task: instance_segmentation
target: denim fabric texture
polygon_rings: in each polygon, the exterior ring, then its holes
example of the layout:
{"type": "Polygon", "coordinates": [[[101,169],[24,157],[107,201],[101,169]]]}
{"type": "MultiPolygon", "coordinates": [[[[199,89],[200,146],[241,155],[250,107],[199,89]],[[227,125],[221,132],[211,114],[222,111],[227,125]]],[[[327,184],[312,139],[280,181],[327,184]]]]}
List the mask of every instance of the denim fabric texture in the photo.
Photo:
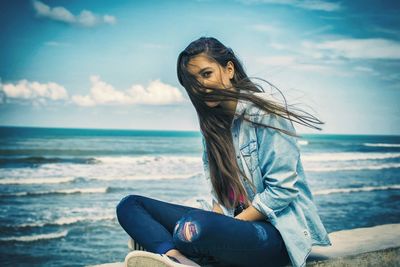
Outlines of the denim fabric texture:
{"type": "Polygon", "coordinates": [[[119,202],[116,209],[118,221],[122,227],[131,237],[148,251],[162,255],[172,249],[177,249],[186,256],[203,266],[222,267],[245,267],[264,266],[279,267],[286,266],[289,262],[289,257],[283,240],[279,232],[270,222],[264,221],[251,222],[236,219],[211,211],[170,203],[156,199],[139,195],[128,195],[119,202]]]}
{"type": "MultiPolygon", "coordinates": [[[[295,132],[292,122],[274,114],[270,114],[259,108],[249,101],[239,99],[236,108],[231,127],[232,136],[238,164],[241,169],[257,188],[257,192],[253,192],[247,181],[241,177],[242,182],[249,196],[252,206],[265,215],[265,220],[269,221],[280,233],[283,239],[293,266],[304,266],[313,245],[326,246],[331,245],[327,232],[320,218],[307,182],[301,159],[300,150],[296,138],[271,128],[266,128],[252,123],[255,122],[295,132]],[[242,116],[248,118],[251,122],[243,120],[242,116]]],[[[211,185],[206,143],[202,135],[203,153],[202,158],[205,177],[209,184],[212,201],[218,202],[216,195],[211,185]]],[[[234,210],[219,204],[226,216],[234,217],[234,210]]],[[[269,95],[263,92],[253,93],[259,97],[269,99],[269,95]]]]}

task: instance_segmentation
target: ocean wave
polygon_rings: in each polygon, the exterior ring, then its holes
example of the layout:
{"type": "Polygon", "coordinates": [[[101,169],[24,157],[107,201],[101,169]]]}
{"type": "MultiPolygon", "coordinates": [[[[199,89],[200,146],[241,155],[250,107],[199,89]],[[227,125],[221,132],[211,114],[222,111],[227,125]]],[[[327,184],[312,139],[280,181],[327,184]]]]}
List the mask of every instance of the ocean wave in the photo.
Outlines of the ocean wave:
{"type": "Polygon", "coordinates": [[[99,162],[94,158],[92,157],[89,158],[85,157],[53,157],[33,156],[29,156],[27,157],[12,157],[0,158],[0,166],[9,165],[29,165],[34,166],[42,164],[55,163],[63,163],[84,164],[95,164],[99,162]]]}
{"type": "Polygon", "coordinates": [[[40,178],[22,178],[14,179],[8,178],[4,179],[0,179],[0,184],[3,185],[7,185],[26,184],[55,184],[66,183],[71,182],[78,178],[74,177],[45,177],[47,178],[42,177],[40,178]]]}
{"type": "Polygon", "coordinates": [[[297,140],[298,144],[304,146],[309,144],[309,141],[305,140],[298,140],[298,142],[297,140]]]}
{"type": "Polygon", "coordinates": [[[387,164],[373,165],[367,165],[361,166],[363,165],[357,166],[327,166],[325,167],[321,166],[313,167],[309,167],[305,166],[304,168],[306,171],[315,172],[322,172],[343,171],[364,170],[379,170],[395,168],[400,168],[400,163],[385,163],[387,164]]]}
{"type": "Polygon", "coordinates": [[[400,190],[400,184],[394,184],[396,185],[382,186],[372,186],[368,187],[350,188],[342,188],[328,189],[320,190],[313,192],[313,195],[325,195],[339,193],[344,193],[363,192],[381,190],[400,190]]]}
{"type": "Polygon", "coordinates": [[[71,183],[81,179],[81,180],[90,181],[96,180],[103,181],[116,181],[141,180],[145,180],[184,179],[188,179],[192,177],[202,176],[204,172],[200,171],[195,172],[185,173],[174,173],[170,174],[166,173],[153,173],[155,174],[138,173],[134,175],[121,175],[117,176],[113,175],[102,176],[90,174],[84,174],[79,177],[60,177],[32,178],[6,178],[0,179],[0,185],[18,185],[41,184],[56,184],[71,183]]]}
{"type": "Polygon", "coordinates": [[[396,144],[384,143],[363,143],[364,146],[375,147],[400,147],[400,144],[396,144]]]}
{"type": "Polygon", "coordinates": [[[96,214],[96,217],[88,218],[83,216],[71,217],[65,217],[59,218],[53,221],[47,222],[39,222],[27,223],[16,225],[8,225],[7,227],[28,228],[38,227],[51,226],[57,226],[68,225],[83,222],[89,222],[106,221],[115,219],[115,216],[110,215],[98,216],[96,214]]]}
{"type": "Polygon", "coordinates": [[[42,240],[55,239],[57,239],[62,238],[67,236],[68,232],[68,230],[64,230],[64,231],[52,233],[35,235],[23,236],[18,236],[6,237],[0,238],[0,241],[6,242],[9,241],[30,242],[42,240]]]}
{"type": "Polygon", "coordinates": [[[147,156],[117,156],[111,157],[105,156],[95,157],[96,162],[99,162],[107,164],[116,164],[114,163],[123,164],[149,165],[152,166],[154,163],[161,164],[165,163],[170,164],[196,164],[201,162],[201,157],[197,156],[181,156],[163,155],[151,156],[145,155],[147,156]]]}
{"type": "Polygon", "coordinates": [[[0,194],[0,197],[5,197],[24,196],[35,196],[59,194],[63,195],[64,194],[82,194],[103,193],[107,193],[108,191],[108,187],[104,187],[100,188],[82,188],[62,189],[45,191],[31,192],[20,192],[5,194],[0,194]]]}
{"type": "Polygon", "coordinates": [[[186,179],[197,176],[202,175],[203,175],[203,172],[191,172],[193,173],[175,174],[162,174],[164,173],[147,174],[143,173],[143,174],[119,176],[100,176],[87,178],[87,179],[92,180],[99,180],[110,181],[123,180],[121,181],[130,180],[155,180],[162,179],[160,180],[167,179],[186,179]]]}
{"type": "Polygon", "coordinates": [[[400,153],[376,153],[348,152],[344,152],[340,153],[324,153],[306,154],[302,154],[301,157],[304,161],[311,162],[337,161],[344,161],[367,160],[377,160],[381,159],[400,158],[400,153]]]}

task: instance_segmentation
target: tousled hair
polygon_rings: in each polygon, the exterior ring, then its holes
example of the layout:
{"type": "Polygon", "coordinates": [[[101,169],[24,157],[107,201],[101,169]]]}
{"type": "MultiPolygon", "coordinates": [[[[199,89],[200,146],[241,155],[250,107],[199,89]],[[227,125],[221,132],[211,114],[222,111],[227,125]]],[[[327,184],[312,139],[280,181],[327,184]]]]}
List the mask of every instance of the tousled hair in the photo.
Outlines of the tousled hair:
{"type": "MultiPolygon", "coordinates": [[[[185,89],[197,113],[201,132],[205,140],[210,172],[211,183],[220,203],[229,208],[235,207],[239,202],[239,195],[245,196],[246,204],[249,204],[248,196],[240,180],[240,175],[245,178],[256,192],[255,187],[251,180],[242,172],[237,163],[235,150],[233,144],[231,129],[234,111],[224,109],[219,106],[212,108],[206,105],[205,101],[229,101],[241,99],[249,101],[267,113],[274,114],[311,128],[321,130],[316,124],[324,124],[319,119],[307,112],[289,105],[281,91],[268,81],[255,77],[254,78],[265,82],[280,93],[283,99],[283,103],[258,97],[253,93],[265,92],[262,86],[252,81],[247,75],[241,63],[231,48],[227,47],[215,38],[211,37],[202,37],[190,43],[179,55],[177,61],[177,74],[179,82],[185,89]],[[225,88],[225,90],[211,86],[206,86],[202,84],[188,71],[189,61],[197,55],[203,55],[209,60],[216,63],[221,68],[226,66],[230,60],[234,66],[234,75],[231,81],[232,87],[225,88]],[[228,198],[231,187],[234,197],[233,202],[228,198]]],[[[259,126],[272,128],[293,136],[299,136],[295,133],[267,125],[258,124],[259,126]]],[[[240,118],[249,121],[245,116],[240,118]]]]}

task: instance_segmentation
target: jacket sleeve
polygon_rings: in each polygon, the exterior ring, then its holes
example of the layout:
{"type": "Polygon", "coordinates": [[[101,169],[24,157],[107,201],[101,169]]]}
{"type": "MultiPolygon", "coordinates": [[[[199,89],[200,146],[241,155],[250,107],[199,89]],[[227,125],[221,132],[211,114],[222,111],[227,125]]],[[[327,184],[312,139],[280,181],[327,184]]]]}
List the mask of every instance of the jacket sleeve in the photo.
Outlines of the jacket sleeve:
{"type": "MultiPolygon", "coordinates": [[[[259,148],[258,152],[259,162],[264,187],[264,191],[257,193],[251,202],[253,206],[268,218],[272,218],[277,213],[285,209],[298,195],[298,190],[295,184],[298,178],[297,169],[297,165],[300,159],[300,153],[295,137],[286,134],[274,129],[260,126],[256,126],[256,132],[259,148]]],[[[294,133],[295,131],[291,121],[273,114],[268,114],[263,118],[262,123],[278,128],[290,131],[294,133]]]]}
{"type": "Polygon", "coordinates": [[[202,160],[205,178],[206,178],[208,185],[210,189],[210,193],[212,198],[212,206],[214,203],[218,203],[217,197],[212,185],[210,177],[210,172],[208,159],[207,154],[206,142],[205,141],[204,136],[202,136],[202,141],[203,149],[202,160]]]}

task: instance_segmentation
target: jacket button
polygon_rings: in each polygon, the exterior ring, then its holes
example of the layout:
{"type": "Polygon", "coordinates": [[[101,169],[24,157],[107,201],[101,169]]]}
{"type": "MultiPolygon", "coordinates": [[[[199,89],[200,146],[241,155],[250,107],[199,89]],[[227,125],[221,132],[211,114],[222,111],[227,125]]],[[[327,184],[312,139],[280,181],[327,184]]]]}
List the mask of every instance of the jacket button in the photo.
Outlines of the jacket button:
{"type": "Polygon", "coordinates": [[[238,154],[237,156],[238,160],[240,157],[238,154]]]}

